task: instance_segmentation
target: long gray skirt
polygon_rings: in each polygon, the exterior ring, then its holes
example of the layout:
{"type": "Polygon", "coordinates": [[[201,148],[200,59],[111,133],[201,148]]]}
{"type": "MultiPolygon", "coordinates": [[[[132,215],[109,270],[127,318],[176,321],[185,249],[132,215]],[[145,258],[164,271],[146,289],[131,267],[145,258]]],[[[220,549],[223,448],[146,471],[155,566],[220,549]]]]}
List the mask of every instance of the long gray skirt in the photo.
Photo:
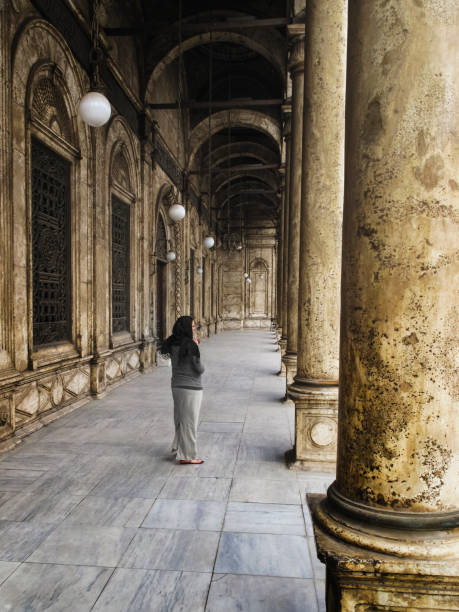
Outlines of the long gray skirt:
{"type": "Polygon", "coordinates": [[[197,452],[197,431],[203,391],[179,388],[172,388],[172,392],[174,403],[174,412],[175,436],[172,445],[172,452],[175,452],[177,460],[191,460],[199,458],[197,452]]]}

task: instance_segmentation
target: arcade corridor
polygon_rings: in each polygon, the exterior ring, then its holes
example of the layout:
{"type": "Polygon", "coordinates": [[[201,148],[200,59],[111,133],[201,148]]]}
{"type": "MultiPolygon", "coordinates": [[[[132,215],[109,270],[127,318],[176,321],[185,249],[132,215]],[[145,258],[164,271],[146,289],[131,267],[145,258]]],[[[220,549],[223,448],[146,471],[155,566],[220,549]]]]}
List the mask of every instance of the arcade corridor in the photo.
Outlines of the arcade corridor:
{"type": "Polygon", "coordinates": [[[169,367],[156,368],[120,387],[101,400],[94,400],[25,438],[16,450],[0,456],[0,610],[145,611],[157,612],[186,611],[314,612],[325,609],[324,567],[316,558],[312,526],[305,502],[305,492],[325,493],[331,475],[290,471],[285,467],[284,452],[292,446],[294,431],[294,406],[281,402],[286,379],[273,375],[279,370],[280,357],[273,332],[253,330],[221,333],[201,344],[205,388],[198,443],[206,463],[200,466],[179,466],[168,453],[173,430],[169,367]]]}

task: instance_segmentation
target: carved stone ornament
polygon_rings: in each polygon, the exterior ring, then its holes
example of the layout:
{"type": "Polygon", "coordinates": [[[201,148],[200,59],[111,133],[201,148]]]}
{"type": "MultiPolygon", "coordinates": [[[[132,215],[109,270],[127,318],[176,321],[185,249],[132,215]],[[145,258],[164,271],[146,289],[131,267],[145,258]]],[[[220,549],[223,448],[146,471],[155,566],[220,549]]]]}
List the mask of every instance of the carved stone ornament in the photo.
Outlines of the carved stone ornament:
{"type": "Polygon", "coordinates": [[[39,121],[47,126],[55,133],[69,142],[72,142],[72,130],[63,95],[59,89],[50,77],[42,77],[37,83],[34,89],[31,108],[31,113],[32,119],[39,121]]]}
{"type": "Polygon", "coordinates": [[[115,155],[113,160],[112,169],[112,176],[113,180],[121,186],[127,191],[132,193],[132,190],[129,172],[129,167],[128,162],[126,156],[126,146],[123,144],[118,150],[115,155]]]}

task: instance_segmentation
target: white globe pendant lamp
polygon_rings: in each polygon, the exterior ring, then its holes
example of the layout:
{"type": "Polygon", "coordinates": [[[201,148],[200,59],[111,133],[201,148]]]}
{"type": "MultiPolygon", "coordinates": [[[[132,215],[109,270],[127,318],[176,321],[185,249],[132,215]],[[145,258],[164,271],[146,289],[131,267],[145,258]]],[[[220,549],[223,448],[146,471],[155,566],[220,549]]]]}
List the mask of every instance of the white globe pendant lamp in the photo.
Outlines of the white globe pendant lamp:
{"type": "Polygon", "coordinates": [[[111,105],[107,98],[101,93],[97,91],[90,91],[84,95],[79,104],[79,115],[84,122],[93,127],[100,127],[107,123],[111,115],[111,105]]]}
{"type": "Polygon", "coordinates": [[[249,276],[247,272],[246,271],[243,275],[246,280],[249,276]]]}
{"type": "Polygon", "coordinates": [[[197,269],[197,273],[198,275],[202,275],[203,273],[203,269],[200,265],[197,269]]]}
{"type": "Polygon", "coordinates": [[[204,239],[203,243],[205,247],[209,249],[213,247],[215,243],[215,241],[213,237],[212,236],[208,236],[204,239]]]}
{"type": "Polygon", "coordinates": [[[175,261],[176,259],[176,253],[173,251],[169,251],[166,256],[168,261],[171,262],[175,261]]]}
{"type": "Polygon", "coordinates": [[[178,203],[174,203],[168,210],[168,214],[172,221],[176,222],[182,220],[185,216],[186,212],[184,206],[178,203]]]}
{"type": "Polygon", "coordinates": [[[109,101],[102,92],[103,88],[101,83],[99,71],[100,65],[104,58],[104,52],[100,45],[99,32],[99,13],[101,0],[94,0],[90,3],[91,11],[91,48],[89,57],[90,69],[90,91],[84,95],[80,101],[78,111],[79,115],[84,122],[93,127],[100,127],[107,123],[111,115],[111,106],[109,101]]]}
{"type": "Polygon", "coordinates": [[[247,278],[246,281],[249,285],[251,282],[252,282],[250,278],[247,278]]]}

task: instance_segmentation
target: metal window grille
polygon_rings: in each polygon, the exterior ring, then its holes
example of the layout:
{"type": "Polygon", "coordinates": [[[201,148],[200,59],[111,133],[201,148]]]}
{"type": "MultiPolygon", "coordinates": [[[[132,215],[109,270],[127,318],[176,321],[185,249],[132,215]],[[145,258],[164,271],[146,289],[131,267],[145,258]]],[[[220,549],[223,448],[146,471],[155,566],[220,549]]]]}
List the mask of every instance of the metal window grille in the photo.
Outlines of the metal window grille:
{"type": "Polygon", "coordinates": [[[32,139],[31,147],[32,191],[32,264],[33,306],[33,346],[38,346],[71,339],[71,288],[70,243],[70,163],[36,139],[32,139]]]}
{"type": "Polygon", "coordinates": [[[112,327],[113,333],[117,332],[130,330],[130,217],[130,206],[115,196],[112,199],[112,327]]]}

